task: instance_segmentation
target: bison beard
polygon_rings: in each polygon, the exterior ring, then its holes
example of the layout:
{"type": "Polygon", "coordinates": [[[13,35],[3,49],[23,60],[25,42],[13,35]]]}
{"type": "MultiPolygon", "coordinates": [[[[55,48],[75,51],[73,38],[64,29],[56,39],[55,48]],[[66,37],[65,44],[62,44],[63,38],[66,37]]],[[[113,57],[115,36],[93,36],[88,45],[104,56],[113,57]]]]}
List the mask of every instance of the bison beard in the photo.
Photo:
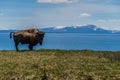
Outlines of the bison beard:
{"type": "Polygon", "coordinates": [[[46,33],[39,31],[38,29],[34,29],[34,28],[33,29],[22,30],[18,32],[12,32],[10,33],[10,38],[12,38],[12,36],[13,36],[14,42],[15,43],[16,51],[19,51],[19,49],[18,49],[18,45],[20,42],[21,44],[29,44],[29,48],[30,50],[33,50],[33,46],[35,46],[37,43],[40,43],[40,45],[42,45],[43,39],[44,38],[44,35],[46,33]],[[38,30],[38,31],[37,30],[38,30]],[[12,35],[13,34],[13,35],[12,35]]]}

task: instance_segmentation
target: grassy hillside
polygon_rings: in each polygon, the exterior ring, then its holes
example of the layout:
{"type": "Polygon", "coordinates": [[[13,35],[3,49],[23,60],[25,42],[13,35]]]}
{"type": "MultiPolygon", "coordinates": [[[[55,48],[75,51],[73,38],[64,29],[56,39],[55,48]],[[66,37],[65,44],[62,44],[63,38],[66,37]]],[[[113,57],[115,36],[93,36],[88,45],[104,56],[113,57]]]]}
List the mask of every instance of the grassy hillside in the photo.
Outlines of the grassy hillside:
{"type": "MultiPolygon", "coordinates": [[[[0,80],[23,80],[40,80],[43,78],[47,78],[49,80],[120,80],[120,52],[101,51],[79,50],[81,51],[74,50],[76,51],[70,50],[69,51],[63,50],[39,50],[37,51],[22,51],[18,52],[14,51],[0,51],[0,80]]],[[[46,79],[42,79],[44,80],[46,79]]]]}

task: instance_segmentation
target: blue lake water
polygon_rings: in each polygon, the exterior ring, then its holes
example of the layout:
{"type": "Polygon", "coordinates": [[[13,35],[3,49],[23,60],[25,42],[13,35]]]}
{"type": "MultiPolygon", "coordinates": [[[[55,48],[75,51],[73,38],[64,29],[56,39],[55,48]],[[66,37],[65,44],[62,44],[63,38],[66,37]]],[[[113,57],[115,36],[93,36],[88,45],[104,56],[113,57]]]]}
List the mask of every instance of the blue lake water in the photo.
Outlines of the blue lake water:
{"type": "MultiPolygon", "coordinates": [[[[76,50],[88,49],[93,50],[105,50],[116,51],[120,51],[120,34],[88,34],[72,33],[46,33],[45,37],[44,38],[43,44],[41,47],[39,44],[35,46],[34,45],[34,49],[42,49],[40,48],[49,49],[56,49],[71,50],[69,49],[76,50]]],[[[10,33],[0,33],[0,50],[15,50],[14,42],[13,39],[10,39],[9,34],[10,33]]],[[[18,46],[20,50],[26,50],[28,49],[28,45],[21,45],[21,44],[18,46]]]]}

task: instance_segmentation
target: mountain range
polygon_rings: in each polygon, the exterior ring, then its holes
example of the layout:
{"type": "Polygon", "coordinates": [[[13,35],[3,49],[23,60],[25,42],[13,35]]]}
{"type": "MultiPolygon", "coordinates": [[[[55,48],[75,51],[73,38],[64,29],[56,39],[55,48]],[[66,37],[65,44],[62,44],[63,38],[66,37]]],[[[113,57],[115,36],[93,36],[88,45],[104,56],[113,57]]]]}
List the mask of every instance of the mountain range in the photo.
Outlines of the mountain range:
{"type": "MultiPolygon", "coordinates": [[[[83,26],[80,25],[76,26],[59,26],[53,27],[43,28],[39,30],[42,31],[43,31],[47,33],[79,33],[92,34],[120,34],[120,31],[110,30],[103,29],[98,27],[94,25],[89,25],[83,26]]],[[[0,33],[6,33],[15,32],[19,30],[0,30],[0,33]]]]}
{"type": "Polygon", "coordinates": [[[94,25],[88,25],[84,26],[61,26],[55,27],[45,28],[41,29],[42,31],[50,33],[90,33],[95,34],[93,33],[98,34],[113,34],[120,33],[120,31],[108,30],[103,29],[98,27],[94,25]]]}

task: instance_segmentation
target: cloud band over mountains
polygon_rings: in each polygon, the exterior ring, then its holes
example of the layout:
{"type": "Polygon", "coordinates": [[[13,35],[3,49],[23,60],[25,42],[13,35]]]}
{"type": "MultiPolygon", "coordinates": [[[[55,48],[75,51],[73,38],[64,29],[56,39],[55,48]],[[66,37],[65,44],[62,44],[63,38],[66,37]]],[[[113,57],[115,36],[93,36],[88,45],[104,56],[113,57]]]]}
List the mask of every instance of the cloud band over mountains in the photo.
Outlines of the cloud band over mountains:
{"type": "Polygon", "coordinates": [[[37,0],[38,3],[72,3],[78,1],[76,0],[37,0]]]}
{"type": "Polygon", "coordinates": [[[40,28],[50,27],[55,26],[59,26],[64,25],[62,26],[75,25],[86,25],[90,24],[98,26],[104,29],[119,30],[120,30],[120,1],[118,0],[79,0],[0,0],[0,29],[22,29],[32,27],[34,26],[40,28]]]}

